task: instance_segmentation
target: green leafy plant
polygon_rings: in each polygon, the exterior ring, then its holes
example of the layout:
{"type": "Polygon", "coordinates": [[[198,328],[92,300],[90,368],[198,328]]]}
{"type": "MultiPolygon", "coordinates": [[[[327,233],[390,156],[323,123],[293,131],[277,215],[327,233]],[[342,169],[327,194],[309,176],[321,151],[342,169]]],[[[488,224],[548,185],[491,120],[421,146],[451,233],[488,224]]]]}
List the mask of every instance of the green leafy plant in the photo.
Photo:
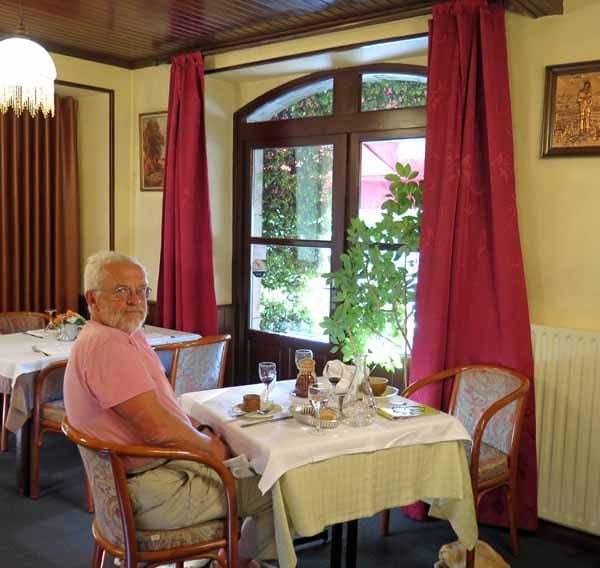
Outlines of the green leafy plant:
{"type": "Polygon", "coordinates": [[[383,204],[380,220],[371,226],[358,218],[353,219],[348,232],[349,249],[341,255],[341,269],[324,275],[333,286],[335,311],[320,324],[327,331],[334,346],[332,352],[340,351],[343,359],[347,361],[361,354],[368,354],[368,363],[380,366],[390,371],[400,368],[406,369],[412,346],[410,331],[411,322],[414,318],[414,306],[417,277],[417,266],[422,208],[423,183],[415,180],[420,175],[409,166],[397,163],[395,173],[385,176],[390,183],[388,198],[383,204]]]}

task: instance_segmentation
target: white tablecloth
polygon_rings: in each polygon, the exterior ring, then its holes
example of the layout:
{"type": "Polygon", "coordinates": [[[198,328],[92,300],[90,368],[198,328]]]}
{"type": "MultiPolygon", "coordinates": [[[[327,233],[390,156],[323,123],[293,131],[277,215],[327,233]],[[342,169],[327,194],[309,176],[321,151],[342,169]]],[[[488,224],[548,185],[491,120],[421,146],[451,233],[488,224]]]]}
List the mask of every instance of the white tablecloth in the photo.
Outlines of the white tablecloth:
{"type": "MultiPolygon", "coordinates": [[[[356,428],[342,424],[318,437],[310,434],[313,428],[301,424],[294,419],[245,428],[239,427],[249,419],[232,417],[231,408],[241,401],[243,394],[263,392],[264,388],[261,384],[183,394],[180,398],[180,403],[185,412],[201,422],[211,425],[224,435],[235,454],[246,454],[254,470],[262,476],[258,486],[264,494],[277,480],[290,470],[312,463],[319,462],[342,455],[365,453],[406,446],[456,441],[469,441],[470,437],[462,424],[455,418],[443,413],[404,419],[391,420],[378,416],[371,426],[356,428]]],[[[277,382],[271,398],[286,409],[292,401],[303,400],[289,397],[294,385],[294,380],[277,382]]]]}
{"type": "MultiPolygon", "coordinates": [[[[67,342],[57,341],[54,335],[41,339],[25,333],[16,333],[12,334],[0,335],[0,377],[14,382],[21,375],[38,371],[55,362],[68,359],[74,342],[67,342]],[[49,354],[34,351],[34,347],[49,354]]],[[[148,325],[143,330],[150,345],[154,346],[198,339],[199,335],[187,332],[176,331],[148,325]]]]}
{"type": "MultiPolygon", "coordinates": [[[[24,333],[0,335],[0,393],[11,393],[11,400],[8,414],[6,418],[6,428],[14,432],[18,431],[29,417],[33,403],[33,382],[38,372],[52,363],[68,359],[74,342],[58,342],[54,336],[40,338],[24,333]],[[34,352],[34,347],[39,350],[34,352]]],[[[155,346],[195,340],[201,337],[196,334],[166,329],[147,325],[143,330],[151,346],[155,346]]]]}

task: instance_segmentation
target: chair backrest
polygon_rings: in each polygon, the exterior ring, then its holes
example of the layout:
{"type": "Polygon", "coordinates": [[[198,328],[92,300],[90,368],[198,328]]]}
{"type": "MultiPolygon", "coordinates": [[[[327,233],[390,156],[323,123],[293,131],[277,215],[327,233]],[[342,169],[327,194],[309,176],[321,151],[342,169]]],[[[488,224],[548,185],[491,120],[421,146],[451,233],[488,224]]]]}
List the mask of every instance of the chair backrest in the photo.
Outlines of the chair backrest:
{"type": "Polygon", "coordinates": [[[169,380],[177,396],[189,392],[219,388],[223,386],[228,345],[231,338],[227,335],[219,335],[215,336],[206,336],[194,341],[156,347],[157,352],[168,350],[173,350],[173,358],[169,375],[169,380]]]}
{"type": "Polygon", "coordinates": [[[39,408],[42,404],[63,398],[63,384],[67,361],[63,361],[54,363],[43,369],[40,372],[35,378],[34,407],[39,408]]]}
{"type": "Polygon", "coordinates": [[[529,380],[523,375],[513,370],[490,366],[474,365],[460,368],[455,376],[450,407],[450,412],[462,422],[469,433],[473,437],[477,426],[484,413],[494,406],[501,407],[490,419],[483,433],[482,441],[487,444],[507,454],[511,453],[517,428],[524,411],[524,405],[529,387],[529,380]],[[508,404],[502,405],[509,400],[508,404]]]}
{"type": "Polygon", "coordinates": [[[49,318],[46,314],[35,312],[22,311],[24,312],[4,312],[0,313],[0,333],[5,334],[16,333],[36,329],[40,329],[45,328],[49,321],[49,318]]]}

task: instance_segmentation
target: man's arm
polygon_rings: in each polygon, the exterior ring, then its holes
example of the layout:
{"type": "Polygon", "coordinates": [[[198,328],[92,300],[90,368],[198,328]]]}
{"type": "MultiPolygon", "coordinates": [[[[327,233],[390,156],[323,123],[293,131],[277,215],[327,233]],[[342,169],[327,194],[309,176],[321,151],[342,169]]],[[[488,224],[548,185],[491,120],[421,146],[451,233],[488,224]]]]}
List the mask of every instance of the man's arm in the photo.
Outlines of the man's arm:
{"type": "Polygon", "coordinates": [[[154,390],[150,390],[112,407],[129,425],[133,427],[147,445],[159,446],[190,451],[199,450],[207,452],[222,460],[227,459],[230,455],[229,449],[218,437],[211,437],[199,432],[166,409],[160,402],[154,390]]]}

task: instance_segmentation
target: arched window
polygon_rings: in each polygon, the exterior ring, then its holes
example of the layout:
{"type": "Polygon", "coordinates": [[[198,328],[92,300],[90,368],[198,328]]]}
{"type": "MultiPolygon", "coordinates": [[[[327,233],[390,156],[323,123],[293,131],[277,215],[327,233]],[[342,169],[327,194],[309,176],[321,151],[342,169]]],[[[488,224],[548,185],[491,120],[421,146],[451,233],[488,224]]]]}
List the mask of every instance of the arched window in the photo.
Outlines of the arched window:
{"type": "Polygon", "coordinates": [[[330,345],[319,324],[331,309],[331,291],[323,275],[338,268],[347,228],[352,218],[358,215],[366,221],[377,219],[389,183],[383,177],[394,170],[396,162],[409,163],[422,174],[424,157],[426,68],[397,64],[384,64],[315,74],[289,83],[265,94],[238,111],[235,116],[234,219],[233,289],[236,337],[236,361],[241,363],[235,372],[237,382],[254,381],[258,361],[276,361],[281,378],[295,378],[294,351],[302,346],[312,348],[320,367],[330,356],[330,345]]]}

